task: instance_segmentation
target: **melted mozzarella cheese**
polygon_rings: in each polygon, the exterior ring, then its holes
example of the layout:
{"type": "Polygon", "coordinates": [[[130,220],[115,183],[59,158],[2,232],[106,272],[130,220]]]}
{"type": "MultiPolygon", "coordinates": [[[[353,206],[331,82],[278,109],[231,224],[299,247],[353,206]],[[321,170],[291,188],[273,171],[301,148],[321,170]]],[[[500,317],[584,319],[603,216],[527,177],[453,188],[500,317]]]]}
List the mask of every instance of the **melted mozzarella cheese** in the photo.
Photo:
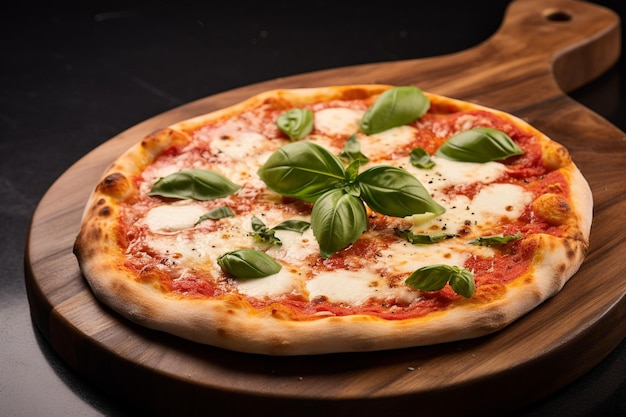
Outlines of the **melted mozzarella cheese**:
{"type": "Polygon", "coordinates": [[[378,160],[389,155],[389,150],[402,146],[413,141],[416,133],[416,129],[410,126],[405,125],[393,128],[359,139],[362,153],[374,160],[378,160]]]}
{"type": "Polygon", "coordinates": [[[416,215],[414,219],[415,225],[412,231],[416,233],[429,233],[442,232],[472,236],[479,236],[482,232],[507,219],[513,220],[519,218],[523,211],[524,207],[532,201],[532,194],[526,191],[521,187],[516,185],[495,183],[484,186],[472,199],[464,195],[456,195],[451,198],[434,192],[435,199],[447,209],[442,215],[432,218],[416,215]],[[420,223],[419,219],[426,219],[420,223]]]}
{"type": "Polygon", "coordinates": [[[477,183],[482,183],[487,184],[495,181],[508,171],[506,166],[498,162],[493,162],[479,163],[454,161],[433,156],[431,158],[435,165],[432,169],[423,169],[417,168],[409,164],[403,164],[407,171],[415,175],[426,188],[430,190],[439,190],[447,187],[469,185],[477,183]]]}
{"type": "Polygon", "coordinates": [[[209,148],[212,154],[227,158],[233,160],[237,160],[254,156],[266,150],[267,146],[266,138],[260,134],[252,132],[245,132],[233,131],[231,132],[225,132],[219,137],[213,138],[209,144],[209,148]]]}
{"type": "Polygon", "coordinates": [[[305,260],[306,258],[319,252],[319,247],[311,229],[309,229],[301,234],[297,232],[278,230],[274,233],[281,241],[282,245],[274,245],[267,250],[268,255],[288,263],[298,264],[305,260]]]}
{"type": "Polygon", "coordinates": [[[453,266],[462,266],[466,259],[471,256],[470,248],[456,244],[450,244],[444,243],[429,245],[415,245],[402,241],[390,244],[389,248],[382,251],[382,255],[385,262],[395,272],[410,273],[424,266],[439,264],[443,264],[453,266]]]}
{"type": "Polygon", "coordinates": [[[363,111],[346,108],[328,108],[315,112],[314,117],[314,125],[317,130],[327,135],[350,135],[357,132],[359,121],[363,114],[363,111]]]}
{"type": "Polygon", "coordinates": [[[278,273],[271,276],[271,279],[264,278],[248,279],[237,279],[237,287],[239,292],[246,295],[260,298],[265,297],[277,297],[284,294],[297,293],[301,292],[300,284],[300,280],[296,273],[283,267],[278,273]]]}
{"type": "Polygon", "coordinates": [[[362,271],[342,271],[338,272],[332,271],[320,273],[306,283],[306,288],[309,293],[309,299],[325,299],[332,303],[345,303],[351,305],[362,305],[372,298],[379,299],[387,299],[392,298],[407,303],[419,297],[419,293],[406,286],[394,287],[390,287],[384,279],[372,272],[366,270],[362,271]]]}
{"type": "Polygon", "coordinates": [[[179,231],[191,228],[196,224],[205,211],[201,206],[193,204],[187,204],[187,201],[182,204],[161,205],[151,209],[142,220],[152,232],[159,234],[168,234],[175,233],[179,231]]]}

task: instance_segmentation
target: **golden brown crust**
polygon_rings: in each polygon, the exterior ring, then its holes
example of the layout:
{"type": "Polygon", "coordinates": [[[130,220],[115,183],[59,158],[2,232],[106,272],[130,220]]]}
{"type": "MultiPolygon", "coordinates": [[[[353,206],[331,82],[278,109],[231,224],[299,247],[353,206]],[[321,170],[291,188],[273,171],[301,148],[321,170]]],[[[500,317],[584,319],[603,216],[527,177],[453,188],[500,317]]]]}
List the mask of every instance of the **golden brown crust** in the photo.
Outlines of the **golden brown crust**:
{"type": "MultiPolygon", "coordinates": [[[[238,351],[274,355],[295,355],[391,349],[433,344],[482,336],[503,328],[558,292],[579,267],[587,250],[592,214],[592,199],[588,184],[571,160],[566,150],[520,120],[502,112],[492,111],[530,130],[540,138],[544,163],[551,169],[562,171],[568,180],[569,194],[549,193],[542,195],[532,203],[532,210],[549,224],[569,227],[565,237],[537,234],[526,237],[523,244],[535,247],[532,264],[528,271],[505,289],[494,289],[499,295],[492,298],[486,293],[446,310],[421,317],[392,321],[363,314],[320,318],[313,320],[292,320],[271,308],[257,310],[241,297],[235,294],[204,298],[186,298],[168,293],[158,276],[147,271],[140,277],[125,265],[124,236],[120,236],[117,225],[121,220],[120,202],[132,202],[139,192],[133,178],[138,175],[166,149],[186,144],[192,132],[209,120],[226,119],[242,110],[270,101],[284,101],[294,107],[319,100],[355,98],[372,99],[391,86],[371,85],[269,91],[229,108],[184,121],[146,137],[122,155],[108,168],[95,188],[85,210],[82,224],[74,248],[81,270],[99,300],[129,319],[144,326],[177,335],[190,340],[238,351]]],[[[429,94],[432,99],[453,103],[460,108],[485,109],[476,105],[429,94]]]]}

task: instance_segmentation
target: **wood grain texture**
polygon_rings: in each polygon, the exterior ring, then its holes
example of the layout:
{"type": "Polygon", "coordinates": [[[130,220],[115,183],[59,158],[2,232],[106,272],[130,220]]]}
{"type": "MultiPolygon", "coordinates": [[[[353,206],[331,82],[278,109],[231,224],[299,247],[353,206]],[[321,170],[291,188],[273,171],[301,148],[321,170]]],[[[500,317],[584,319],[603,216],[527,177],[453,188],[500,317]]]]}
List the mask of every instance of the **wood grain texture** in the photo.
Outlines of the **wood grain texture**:
{"type": "Polygon", "coordinates": [[[626,237],[615,230],[626,230],[626,135],[600,117],[571,100],[563,93],[586,83],[611,66],[619,55],[620,18],[609,10],[574,0],[519,0],[511,4],[500,29],[491,38],[476,47],[450,55],[397,62],[379,63],[309,73],[247,86],[198,100],[150,119],[114,137],[74,164],[51,186],[33,215],[25,256],[26,282],[33,320],[58,354],[88,380],[114,395],[158,415],[227,415],[383,415],[394,415],[418,402],[420,413],[456,416],[486,411],[493,413],[512,411],[547,396],[583,374],[605,357],[626,335],[626,237]],[[566,146],[590,184],[596,201],[590,252],[582,267],[559,294],[502,331],[484,338],[442,345],[384,352],[282,358],[242,354],[200,345],[134,325],[97,302],[80,273],[72,248],[87,196],[108,164],[144,135],[175,122],[232,104],[267,89],[348,84],[357,83],[413,84],[431,92],[475,102],[518,115],[566,146]]]}

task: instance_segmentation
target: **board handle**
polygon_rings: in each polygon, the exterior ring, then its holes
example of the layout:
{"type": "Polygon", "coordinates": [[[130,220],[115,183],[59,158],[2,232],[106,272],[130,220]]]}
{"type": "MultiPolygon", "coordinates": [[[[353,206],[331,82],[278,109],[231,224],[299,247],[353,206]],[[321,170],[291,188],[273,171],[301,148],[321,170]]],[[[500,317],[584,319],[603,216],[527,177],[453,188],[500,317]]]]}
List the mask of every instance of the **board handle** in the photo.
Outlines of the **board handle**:
{"type": "Polygon", "coordinates": [[[495,34],[483,46],[503,53],[502,59],[517,59],[534,55],[551,67],[554,78],[561,90],[569,92],[591,81],[612,67],[619,58],[621,49],[621,35],[620,18],[615,12],[605,7],[579,0],[515,0],[508,7],[501,26],[495,34]]]}

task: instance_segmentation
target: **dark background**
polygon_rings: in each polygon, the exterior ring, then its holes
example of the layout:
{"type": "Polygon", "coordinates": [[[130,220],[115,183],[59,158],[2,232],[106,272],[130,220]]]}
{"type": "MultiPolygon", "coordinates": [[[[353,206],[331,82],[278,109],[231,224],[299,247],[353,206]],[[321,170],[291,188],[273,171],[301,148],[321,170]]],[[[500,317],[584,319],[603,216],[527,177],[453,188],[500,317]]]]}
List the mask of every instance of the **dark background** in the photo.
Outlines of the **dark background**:
{"type": "MultiPolygon", "coordinates": [[[[87,384],[53,352],[31,321],[24,284],[24,250],[30,218],[43,194],[66,169],[95,147],[137,123],[188,102],[237,87],[299,73],[365,63],[394,61],[440,55],[467,49],[487,39],[499,27],[508,1],[444,2],[434,0],[417,3],[386,1],[371,5],[355,1],[267,2],[204,2],[202,6],[180,2],[95,2],[84,6],[58,1],[54,5],[22,2],[3,12],[0,42],[2,57],[0,68],[0,246],[0,416],[45,416],[138,415],[129,405],[113,402],[109,397],[87,384]]],[[[524,411],[523,416],[626,416],[626,342],[622,342],[603,362],[562,391],[524,411]]],[[[569,95],[626,131],[626,66],[624,57],[603,76],[569,95]]],[[[612,8],[625,18],[623,0],[593,2],[612,8]]]]}

